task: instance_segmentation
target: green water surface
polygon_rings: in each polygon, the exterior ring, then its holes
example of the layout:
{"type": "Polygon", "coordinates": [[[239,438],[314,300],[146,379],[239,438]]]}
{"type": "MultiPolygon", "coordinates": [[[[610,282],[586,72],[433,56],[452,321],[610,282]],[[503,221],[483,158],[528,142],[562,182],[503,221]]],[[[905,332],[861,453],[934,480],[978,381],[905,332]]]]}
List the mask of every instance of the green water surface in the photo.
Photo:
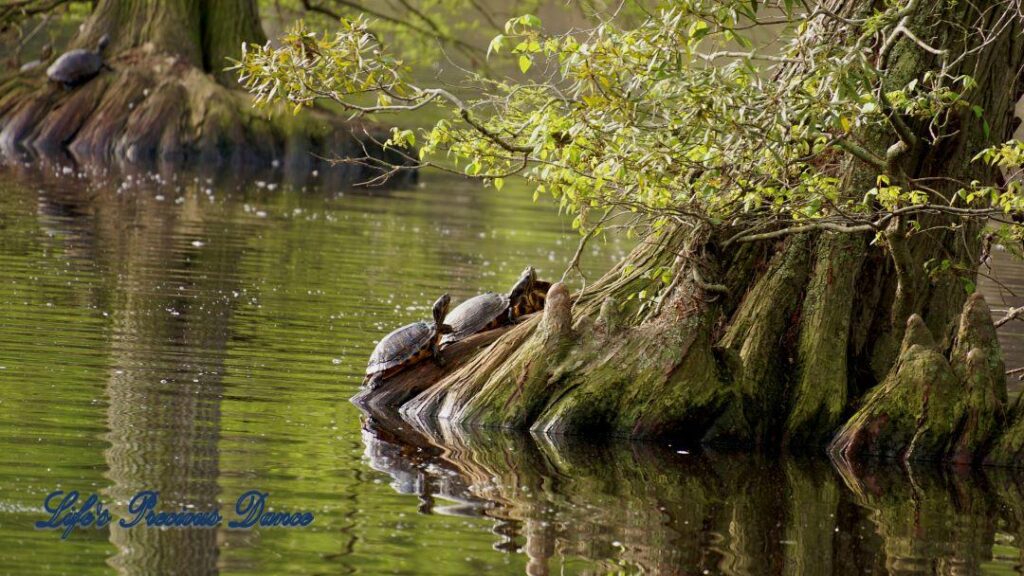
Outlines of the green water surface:
{"type": "MultiPolygon", "coordinates": [[[[444,291],[458,301],[482,291],[506,289],[527,263],[536,266],[545,280],[559,277],[576,247],[576,235],[550,204],[532,204],[529,193],[511,182],[501,193],[458,179],[424,174],[421,184],[399,189],[355,190],[312,180],[308,188],[173,173],[87,180],[54,168],[0,171],[0,573],[13,574],[605,574],[710,574],[1021,573],[1024,474],[1012,471],[905,470],[895,465],[852,471],[817,461],[700,454],[667,443],[602,445],[582,439],[545,439],[499,431],[418,430],[400,421],[364,418],[350,402],[375,341],[397,325],[428,317],[431,302],[444,291]],[[56,489],[96,493],[119,519],[129,498],[139,490],[158,490],[163,510],[230,510],[239,494],[254,488],[268,493],[274,511],[312,511],[316,520],[307,528],[214,529],[80,528],[64,541],[56,531],[34,529],[45,496],[56,489]]],[[[625,254],[626,242],[608,242],[588,248],[584,266],[593,276],[625,254]]]]}

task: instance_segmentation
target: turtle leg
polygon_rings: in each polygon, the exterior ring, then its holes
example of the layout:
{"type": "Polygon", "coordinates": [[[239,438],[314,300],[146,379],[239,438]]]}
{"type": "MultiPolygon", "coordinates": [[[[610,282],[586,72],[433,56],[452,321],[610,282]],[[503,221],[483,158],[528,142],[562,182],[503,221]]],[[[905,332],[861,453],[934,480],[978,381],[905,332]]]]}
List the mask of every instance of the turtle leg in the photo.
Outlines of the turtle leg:
{"type": "Polygon", "coordinates": [[[430,350],[433,361],[440,367],[444,367],[446,364],[446,362],[442,356],[440,349],[439,342],[436,338],[431,344],[430,350]]]}

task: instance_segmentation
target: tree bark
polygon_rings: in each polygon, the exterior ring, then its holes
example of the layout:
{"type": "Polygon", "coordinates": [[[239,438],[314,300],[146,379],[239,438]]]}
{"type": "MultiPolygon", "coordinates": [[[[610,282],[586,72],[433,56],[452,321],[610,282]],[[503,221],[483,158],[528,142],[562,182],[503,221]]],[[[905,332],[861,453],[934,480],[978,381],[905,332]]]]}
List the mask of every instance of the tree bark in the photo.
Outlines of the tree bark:
{"type": "Polygon", "coordinates": [[[257,0],[101,0],[82,32],[72,41],[75,47],[93,48],[104,34],[111,35],[111,52],[122,52],[142,48],[155,52],[176,55],[188,63],[216,76],[227,85],[233,85],[235,77],[222,71],[230,64],[227,59],[240,57],[242,43],[262,43],[267,40],[259,20],[257,0]]]}

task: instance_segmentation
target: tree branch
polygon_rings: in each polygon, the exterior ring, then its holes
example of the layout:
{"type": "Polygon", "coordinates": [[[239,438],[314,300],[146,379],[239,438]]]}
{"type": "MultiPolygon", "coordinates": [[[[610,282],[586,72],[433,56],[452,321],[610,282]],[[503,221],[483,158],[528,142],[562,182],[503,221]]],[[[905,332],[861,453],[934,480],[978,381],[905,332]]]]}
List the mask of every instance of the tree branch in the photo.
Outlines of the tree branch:
{"type": "MultiPolygon", "coordinates": [[[[331,0],[337,4],[364,13],[375,18],[401,26],[420,34],[434,38],[446,44],[452,45],[465,54],[470,55],[478,53],[479,49],[459,39],[444,33],[424,16],[419,15],[418,11],[410,9],[414,14],[419,16],[430,24],[429,28],[392,16],[351,0],[331,0]]],[[[322,14],[338,21],[342,18],[341,14],[312,0],[302,0],[303,7],[308,11],[322,14]]]]}
{"type": "Polygon", "coordinates": [[[1020,319],[1024,320],[1024,307],[1019,307],[1017,308],[1010,308],[1002,319],[1001,319],[993,323],[997,329],[1015,319],[1020,319]]]}

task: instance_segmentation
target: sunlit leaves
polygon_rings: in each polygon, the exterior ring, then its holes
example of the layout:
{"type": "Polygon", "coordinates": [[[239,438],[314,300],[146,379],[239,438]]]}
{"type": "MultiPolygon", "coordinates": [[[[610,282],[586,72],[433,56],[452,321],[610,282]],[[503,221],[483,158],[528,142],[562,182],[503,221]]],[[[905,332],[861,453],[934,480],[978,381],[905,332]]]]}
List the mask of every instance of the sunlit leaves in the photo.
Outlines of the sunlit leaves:
{"type": "Polygon", "coordinates": [[[281,40],[281,48],[275,48],[268,44],[243,46],[243,60],[234,64],[241,82],[254,96],[257,106],[280,98],[301,106],[332,94],[345,96],[369,93],[375,94],[379,105],[389,105],[393,98],[407,95],[409,90],[403,79],[404,68],[399,60],[384,55],[375,37],[368,29],[366,20],[360,18],[350,21],[342,21],[338,32],[332,36],[315,34],[306,30],[301,20],[281,40]]]}
{"type": "MultiPolygon", "coordinates": [[[[446,92],[416,86],[400,59],[390,55],[360,19],[345,22],[334,36],[315,35],[300,25],[283,38],[280,47],[250,47],[238,67],[245,86],[262,102],[278,99],[302,106],[318,98],[329,98],[357,112],[417,109],[431,103],[449,114],[430,129],[417,133],[395,130],[387,145],[409,149],[419,146],[418,159],[503,187],[506,177],[519,174],[534,185],[534,198],[550,197],[582,233],[599,226],[592,214],[627,213],[631,225],[653,231],[678,221],[738,226],[869,216],[933,201],[928,191],[889,171],[878,149],[858,156],[879,172],[872,189],[846,190],[838,175],[868,134],[891,143],[902,137],[895,128],[900,118],[927,126],[928,138],[937,138],[951,118],[969,117],[984,123],[984,111],[968,97],[977,84],[970,76],[950,77],[941,70],[926,70],[901,85],[884,84],[876,65],[877,36],[892,28],[906,3],[892,2],[857,25],[825,25],[820,13],[812,19],[795,3],[762,3],[745,0],[674,0],[636,27],[619,27],[613,18],[588,30],[554,35],[545,32],[539,19],[529,14],[509,19],[487,48],[487,57],[508,59],[511,79],[466,78],[476,96],[464,101],[446,92]],[[748,31],[767,8],[788,15],[792,22],[777,31],[769,51],[758,46],[748,31]],[[369,95],[376,96],[376,107],[365,104],[369,95]]],[[[1008,210],[1020,210],[1019,188],[972,185],[957,193],[968,206],[995,205],[1008,210]]],[[[1004,168],[1019,168],[1024,152],[1009,145],[983,153],[978,160],[1004,168]]]]}

